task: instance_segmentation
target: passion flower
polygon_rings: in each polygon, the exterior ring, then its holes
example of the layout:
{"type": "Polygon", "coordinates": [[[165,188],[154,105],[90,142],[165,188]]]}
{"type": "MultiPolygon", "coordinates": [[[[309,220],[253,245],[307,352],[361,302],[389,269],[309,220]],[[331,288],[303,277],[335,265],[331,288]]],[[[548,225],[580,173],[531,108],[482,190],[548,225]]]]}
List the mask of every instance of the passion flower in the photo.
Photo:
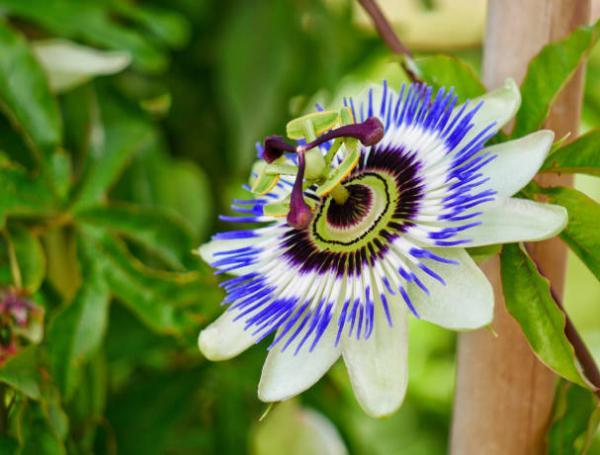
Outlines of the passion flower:
{"type": "MultiPolygon", "coordinates": [[[[332,127],[307,124],[307,136],[293,146],[280,137],[269,137],[261,151],[266,161],[260,165],[261,181],[250,188],[261,194],[233,206],[245,216],[222,218],[226,220],[259,223],[257,228],[220,233],[199,249],[201,256],[221,273],[237,275],[222,283],[226,293],[227,312],[199,334],[199,349],[211,360],[227,360],[274,333],[258,389],[259,399],[268,402],[286,400],[316,383],[341,355],[345,361],[357,399],[366,412],[376,417],[390,414],[401,405],[407,386],[407,317],[414,316],[450,329],[465,330],[483,327],[492,321],[494,300],[491,285],[464,248],[503,243],[542,240],[558,234],[568,219],[564,208],[511,197],[530,181],[542,164],[554,140],[552,131],[539,131],[521,139],[487,147],[483,145],[505,125],[520,106],[520,94],[511,79],[503,87],[457,107],[454,91],[441,89],[433,96],[431,88],[421,84],[402,86],[398,94],[385,84],[346,104],[350,122],[332,127]],[[320,168],[314,170],[304,168],[318,160],[320,168]]],[[[327,113],[313,119],[326,119],[327,113]]]]}

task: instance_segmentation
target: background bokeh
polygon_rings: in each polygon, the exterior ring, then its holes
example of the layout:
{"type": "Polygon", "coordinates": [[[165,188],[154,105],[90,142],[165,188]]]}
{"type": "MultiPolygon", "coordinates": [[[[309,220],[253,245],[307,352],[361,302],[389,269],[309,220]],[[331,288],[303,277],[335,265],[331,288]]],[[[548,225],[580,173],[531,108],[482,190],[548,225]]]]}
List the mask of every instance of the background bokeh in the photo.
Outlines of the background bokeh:
{"type": "MultiPolygon", "coordinates": [[[[61,112],[67,120],[66,147],[79,151],[87,117],[86,100],[98,98],[103,109],[125,128],[135,128],[141,121],[150,131],[109,193],[110,200],[164,209],[183,220],[198,245],[219,229],[229,228],[219,222],[216,215],[229,212],[229,200],[239,194],[255,156],[254,144],[268,134],[282,134],[287,121],[311,108],[316,101],[326,105],[370,82],[386,80],[396,85],[405,80],[401,70],[354,3],[346,0],[267,1],[263,0],[147,0],[138,3],[122,1],[0,0],[0,12],[32,41],[61,36],[87,45],[131,52],[134,63],[123,72],[87,82],[60,95],[61,112]],[[106,22],[89,19],[100,10],[106,22]]],[[[173,335],[159,333],[123,306],[111,305],[103,349],[84,368],[82,387],[68,407],[73,435],[68,449],[74,453],[221,454],[335,453],[428,455],[445,453],[448,441],[454,383],[456,334],[413,319],[410,329],[410,380],[406,402],[398,413],[385,420],[372,420],[361,411],[353,396],[344,367],[339,364],[313,388],[294,401],[274,408],[261,420],[267,408],[255,395],[265,351],[262,344],[225,363],[212,363],[203,358],[195,346],[196,329],[173,335]],[[97,409],[95,422],[76,415],[86,416],[90,408],[97,409]]],[[[402,36],[417,54],[435,52],[456,53],[478,72],[485,21],[485,0],[405,0],[380,2],[402,36]]],[[[596,357],[600,359],[600,285],[574,256],[570,256],[565,306],[596,357]]],[[[589,57],[582,131],[600,125],[600,46],[589,57]]],[[[195,322],[198,330],[220,314],[218,291],[202,294],[195,322]]],[[[577,185],[598,201],[600,186],[594,178],[578,178],[577,185]]],[[[134,242],[128,248],[145,263],[156,264],[134,242]]],[[[205,271],[205,266],[190,255],[184,267],[205,271]]]]}

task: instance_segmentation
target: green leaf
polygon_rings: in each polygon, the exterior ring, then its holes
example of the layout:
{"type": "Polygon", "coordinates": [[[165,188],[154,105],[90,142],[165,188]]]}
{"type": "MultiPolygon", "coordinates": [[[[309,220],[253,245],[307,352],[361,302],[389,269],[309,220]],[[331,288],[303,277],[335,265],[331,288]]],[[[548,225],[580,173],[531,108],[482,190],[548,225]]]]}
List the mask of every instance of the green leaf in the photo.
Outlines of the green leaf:
{"type": "Polygon", "coordinates": [[[579,28],[562,40],[546,45],[536,57],[530,61],[527,73],[521,86],[522,100],[521,107],[516,116],[515,126],[513,132],[513,137],[521,137],[540,128],[548,115],[551,106],[557,96],[597,41],[600,34],[600,20],[593,26],[585,26],[579,28]]]}
{"type": "Polygon", "coordinates": [[[124,245],[106,233],[99,230],[85,229],[89,239],[96,242],[100,255],[96,260],[106,261],[105,276],[113,295],[149,327],[158,333],[178,334],[191,329],[196,329],[203,317],[203,307],[213,304],[222,296],[215,280],[208,270],[203,273],[198,272],[174,273],[149,268],[128,253],[124,245]]]}
{"type": "Polygon", "coordinates": [[[6,116],[0,115],[0,162],[3,166],[9,163],[15,166],[21,166],[25,169],[35,169],[37,164],[36,160],[36,156],[34,152],[28,145],[26,139],[15,127],[6,116]]]}
{"type": "MultiPolygon", "coordinates": [[[[207,445],[200,449],[192,444],[199,444],[198,436],[204,434],[204,428],[196,428],[192,434],[187,434],[185,450],[170,449],[169,443],[173,444],[172,437],[175,433],[177,423],[188,418],[190,408],[194,408],[198,402],[194,398],[198,390],[198,379],[203,380],[203,371],[198,369],[180,368],[163,372],[153,371],[146,374],[143,381],[126,384],[108,403],[107,416],[115,430],[120,454],[136,454],[195,453],[210,453],[211,449],[207,445]],[[146,407],[154,411],[141,413],[140,410],[146,407]]],[[[219,453],[237,453],[224,450],[219,453]]]]}
{"type": "Polygon", "coordinates": [[[540,360],[559,375],[577,384],[588,387],[587,381],[583,377],[575,357],[573,348],[564,333],[565,325],[565,316],[552,297],[548,282],[538,271],[535,264],[518,244],[509,244],[504,246],[501,256],[501,268],[503,288],[507,309],[520,325],[531,347],[540,360]]]}
{"type": "Polygon", "coordinates": [[[189,24],[184,16],[178,13],[169,10],[142,4],[133,4],[126,1],[117,1],[113,3],[119,13],[146,28],[166,45],[177,48],[182,46],[188,41],[190,33],[190,28],[189,24]]]}
{"type": "Polygon", "coordinates": [[[77,193],[74,209],[78,209],[97,204],[118,178],[135,154],[154,140],[155,132],[150,122],[141,112],[107,91],[100,91],[98,95],[98,105],[100,113],[100,118],[96,118],[91,127],[93,131],[92,137],[91,152],[86,162],[81,184],[77,193]]]}
{"type": "Polygon", "coordinates": [[[54,379],[58,384],[63,395],[69,400],[78,384],[81,365],[89,360],[99,347],[106,329],[110,291],[104,277],[105,262],[99,260],[99,255],[92,242],[85,238],[81,238],[78,243],[82,280],[82,284],[73,301],[60,312],[52,321],[48,330],[47,341],[54,379]]]}
{"type": "Polygon", "coordinates": [[[182,268],[191,255],[194,244],[193,235],[188,226],[181,221],[178,217],[163,210],[129,205],[111,205],[91,208],[78,212],[77,217],[81,221],[105,228],[138,242],[147,249],[155,253],[169,265],[174,268],[182,268]]]}
{"type": "Polygon", "coordinates": [[[0,369],[0,382],[7,384],[24,395],[34,400],[39,400],[41,396],[40,393],[40,377],[39,372],[37,350],[35,346],[31,346],[26,348],[6,362],[0,369]]]}
{"type": "Polygon", "coordinates": [[[548,453],[552,455],[575,455],[587,453],[591,440],[598,429],[600,405],[594,393],[588,390],[566,382],[561,382],[557,389],[553,422],[548,434],[548,453]]]}
{"type": "MultiPolygon", "coordinates": [[[[108,378],[107,369],[103,347],[81,370],[81,380],[74,395],[68,404],[69,417],[72,427],[77,429],[76,442],[79,454],[106,453],[102,450],[94,450],[94,446],[98,439],[98,430],[102,427],[104,420],[104,413],[106,402],[106,395],[109,387],[107,382],[108,378]]],[[[107,333],[107,342],[110,335],[107,333]]]]}
{"type": "Polygon", "coordinates": [[[61,439],[53,427],[46,411],[42,406],[36,403],[30,402],[27,406],[23,420],[23,440],[24,444],[20,452],[21,455],[37,455],[41,454],[48,455],[65,455],[67,452],[61,439]]]}
{"type": "Polygon", "coordinates": [[[190,161],[172,160],[168,157],[160,164],[153,174],[155,187],[154,202],[157,207],[172,210],[188,223],[195,233],[195,238],[203,238],[211,225],[214,212],[212,196],[212,188],[206,174],[196,163],[190,161]]]}
{"type": "Polygon", "coordinates": [[[568,210],[569,220],[566,228],[561,232],[560,236],[595,275],[600,281],[600,257],[598,253],[600,249],[600,229],[598,229],[598,220],[600,220],[600,204],[584,194],[574,189],[562,187],[554,188],[539,188],[543,195],[547,197],[550,203],[561,205],[568,210]]]}
{"type": "Polygon", "coordinates": [[[13,247],[20,274],[21,282],[21,287],[31,295],[35,293],[41,285],[46,275],[46,261],[44,252],[40,240],[24,227],[15,225],[10,227],[9,232],[10,240],[13,247]]]}
{"type": "Polygon", "coordinates": [[[572,173],[586,174],[594,176],[600,176],[600,129],[595,129],[581,136],[567,145],[561,147],[549,156],[546,160],[540,171],[541,172],[572,173]]]}
{"type": "Polygon", "coordinates": [[[8,436],[4,435],[0,435],[0,453],[8,455],[14,455],[18,453],[19,446],[18,441],[8,436]]]}
{"type": "Polygon", "coordinates": [[[442,87],[447,89],[453,86],[458,97],[459,102],[478,97],[486,92],[485,87],[473,69],[467,64],[455,57],[444,55],[432,55],[418,58],[414,61],[419,69],[421,78],[435,89],[442,87]]]}
{"type": "Polygon", "coordinates": [[[10,215],[23,216],[40,216],[51,213],[54,201],[46,186],[40,177],[34,178],[28,175],[23,169],[0,164],[0,227],[4,225],[6,216],[10,215]]]}
{"type": "Polygon", "coordinates": [[[69,191],[72,179],[71,178],[71,159],[64,149],[59,149],[49,157],[46,164],[48,176],[49,176],[52,183],[52,188],[57,197],[62,201],[65,199],[69,191]]]}
{"type": "Polygon", "coordinates": [[[111,7],[111,2],[72,1],[56,0],[29,0],[25,2],[18,0],[2,0],[2,6],[6,14],[28,20],[37,23],[49,31],[59,36],[77,40],[83,40],[95,45],[112,49],[126,51],[133,57],[135,65],[146,71],[157,72],[165,69],[167,62],[167,58],[163,51],[140,32],[120,24],[118,20],[114,20],[116,11],[111,7]]]}
{"type": "Polygon", "coordinates": [[[50,155],[62,141],[62,134],[59,110],[56,100],[50,93],[44,72],[34,57],[25,40],[21,35],[11,29],[4,23],[0,21],[0,107],[18,129],[22,132],[33,147],[42,154],[50,155]]]}

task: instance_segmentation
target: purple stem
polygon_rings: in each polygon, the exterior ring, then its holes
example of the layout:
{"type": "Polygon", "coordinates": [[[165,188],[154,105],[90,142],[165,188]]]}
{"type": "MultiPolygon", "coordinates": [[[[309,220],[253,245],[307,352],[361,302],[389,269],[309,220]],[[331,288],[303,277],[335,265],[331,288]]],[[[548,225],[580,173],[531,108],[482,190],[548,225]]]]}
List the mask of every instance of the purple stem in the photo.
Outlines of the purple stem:
{"type": "Polygon", "coordinates": [[[298,151],[298,171],[291,194],[290,207],[287,217],[287,221],[289,225],[297,229],[303,229],[308,226],[312,218],[312,213],[309,207],[304,200],[303,193],[303,184],[305,168],[305,157],[303,151],[298,151]]]}

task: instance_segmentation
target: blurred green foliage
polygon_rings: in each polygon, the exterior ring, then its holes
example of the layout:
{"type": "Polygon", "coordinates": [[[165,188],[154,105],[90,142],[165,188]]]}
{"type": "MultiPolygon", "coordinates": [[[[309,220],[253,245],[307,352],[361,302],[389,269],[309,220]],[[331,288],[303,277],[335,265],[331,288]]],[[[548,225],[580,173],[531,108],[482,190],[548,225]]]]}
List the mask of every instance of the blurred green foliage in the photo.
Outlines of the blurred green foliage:
{"type": "MultiPolygon", "coordinates": [[[[0,453],[49,454],[59,453],[232,454],[260,451],[261,415],[266,407],[256,399],[256,386],[265,352],[261,345],[226,363],[209,363],[198,354],[195,341],[197,331],[218,314],[221,294],[211,270],[190,252],[220,226],[215,221],[244,181],[255,155],[253,143],[267,134],[281,133],[288,119],[310,108],[317,98],[325,103],[337,98],[342,87],[385,76],[396,82],[404,77],[376,37],[354,26],[350,1],[303,0],[299,2],[158,0],[132,2],[125,0],[0,0],[0,221],[5,233],[0,239],[0,282],[5,287],[17,287],[46,311],[44,342],[26,347],[0,368],[0,453]],[[46,73],[53,69],[40,65],[33,50],[36,41],[59,37],[100,49],[124,52],[131,56],[132,66],[117,74],[89,79],[60,93],[51,93],[46,73]]],[[[455,334],[421,322],[412,321],[410,356],[411,378],[406,402],[397,414],[381,422],[365,416],[354,400],[344,369],[339,366],[301,398],[303,405],[319,411],[334,424],[351,454],[443,454],[447,445],[454,377],[455,334]]],[[[484,90],[476,76],[479,50],[462,51],[474,68],[446,56],[423,56],[419,64],[435,86],[461,78],[463,96],[476,96],[484,90]]],[[[598,85],[588,81],[600,79],[600,56],[597,52],[589,67],[584,119],[593,126],[600,117],[598,85]]],[[[279,428],[271,419],[290,419],[288,412],[275,412],[264,421],[279,428]]],[[[436,2],[422,2],[433,9],[436,2]]]]}

